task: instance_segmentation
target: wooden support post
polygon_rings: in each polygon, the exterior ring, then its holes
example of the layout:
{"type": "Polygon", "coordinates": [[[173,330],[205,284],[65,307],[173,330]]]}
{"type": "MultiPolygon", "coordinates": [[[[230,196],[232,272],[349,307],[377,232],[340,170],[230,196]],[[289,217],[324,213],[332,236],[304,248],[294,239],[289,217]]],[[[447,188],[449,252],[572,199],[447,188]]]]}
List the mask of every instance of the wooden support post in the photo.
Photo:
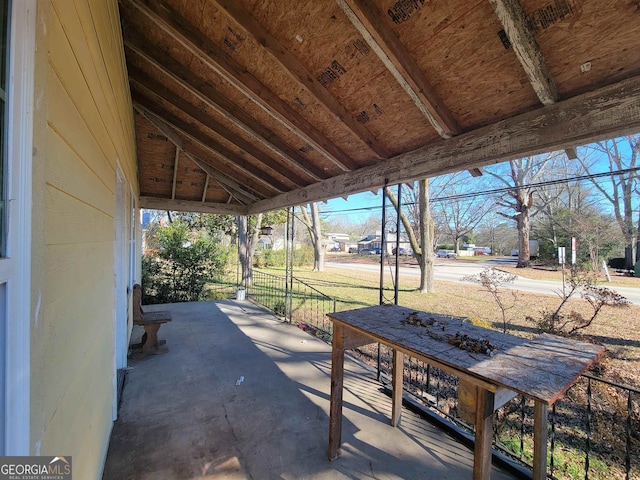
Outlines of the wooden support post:
{"type": "Polygon", "coordinates": [[[473,476],[473,480],[490,480],[491,476],[492,445],[493,427],[493,419],[494,393],[478,387],[476,401],[475,438],[473,476]]]}
{"type": "Polygon", "coordinates": [[[393,354],[392,389],[393,387],[392,396],[392,413],[391,424],[394,428],[399,425],[401,417],[403,384],[403,370],[404,362],[403,360],[404,356],[402,352],[394,349],[393,354]]]}
{"type": "Polygon", "coordinates": [[[548,427],[548,406],[540,401],[535,401],[534,414],[534,446],[533,469],[532,480],[546,480],[547,476],[547,449],[548,427]]]}
{"type": "MultiPolygon", "coordinates": [[[[152,323],[144,325],[144,329],[147,336],[142,346],[143,353],[148,354],[155,353],[158,348],[159,343],[158,338],[158,332],[161,325],[160,323],[152,323]]],[[[158,352],[161,353],[166,353],[164,352],[158,352]]]]}
{"type": "Polygon", "coordinates": [[[343,387],[344,365],[344,327],[337,322],[334,322],[333,331],[331,381],[330,405],[329,440],[328,457],[331,461],[337,458],[340,454],[342,423],[342,407],[343,387]]]}

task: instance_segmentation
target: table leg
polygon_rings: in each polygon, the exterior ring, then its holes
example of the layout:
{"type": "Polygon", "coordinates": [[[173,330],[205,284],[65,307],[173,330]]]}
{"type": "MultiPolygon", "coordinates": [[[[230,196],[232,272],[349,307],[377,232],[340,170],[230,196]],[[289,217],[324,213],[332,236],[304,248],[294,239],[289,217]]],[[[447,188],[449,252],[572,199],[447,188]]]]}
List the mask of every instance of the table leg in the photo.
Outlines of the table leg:
{"type": "Polygon", "coordinates": [[[473,480],[490,480],[491,475],[492,455],[493,419],[494,393],[479,387],[477,391],[475,419],[475,442],[474,455],[473,480]]]}
{"type": "Polygon", "coordinates": [[[547,449],[548,427],[548,406],[541,402],[535,400],[534,413],[534,447],[533,470],[532,480],[545,480],[547,477],[547,449]]]}
{"type": "Polygon", "coordinates": [[[403,353],[397,350],[393,350],[392,391],[392,413],[391,424],[394,428],[399,425],[401,417],[403,384],[403,368],[404,364],[403,359],[403,353]]]}
{"type": "Polygon", "coordinates": [[[329,461],[337,458],[340,454],[342,423],[342,407],[343,387],[344,365],[344,330],[342,325],[334,321],[333,331],[331,381],[330,406],[329,439],[328,454],[329,461]]]}

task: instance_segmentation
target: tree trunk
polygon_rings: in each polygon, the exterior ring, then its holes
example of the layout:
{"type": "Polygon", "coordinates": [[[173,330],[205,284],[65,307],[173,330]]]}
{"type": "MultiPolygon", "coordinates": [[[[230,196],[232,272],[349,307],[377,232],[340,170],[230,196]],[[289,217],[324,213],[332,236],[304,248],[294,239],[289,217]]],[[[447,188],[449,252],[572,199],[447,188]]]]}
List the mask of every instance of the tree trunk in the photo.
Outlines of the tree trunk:
{"type": "Polygon", "coordinates": [[[314,248],[314,271],[323,272],[324,270],[324,265],[325,249],[322,240],[321,225],[319,211],[317,204],[314,202],[310,204],[311,212],[312,230],[311,228],[314,248]]]}
{"type": "Polygon", "coordinates": [[[529,208],[523,204],[519,210],[520,214],[517,217],[517,225],[519,237],[519,247],[517,268],[525,268],[530,266],[530,251],[529,247],[530,233],[530,223],[529,208]]]}
{"type": "Polygon", "coordinates": [[[428,192],[428,179],[419,181],[419,220],[420,240],[416,238],[409,219],[403,210],[398,208],[398,200],[389,188],[385,188],[386,193],[400,217],[411,244],[416,259],[420,268],[420,293],[426,293],[435,291],[433,276],[434,255],[432,246],[434,233],[434,224],[430,210],[428,192]]]}
{"type": "Polygon", "coordinates": [[[433,250],[434,222],[431,216],[428,187],[430,183],[428,179],[419,180],[419,199],[420,227],[421,236],[420,237],[420,247],[421,253],[419,261],[420,269],[420,285],[419,289],[420,293],[427,293],[435,291],[434,280],[434,255],[433,250]]]}
{"type": "Polygon", "coordinates": [[[311,218],[310,218],[306,209],[304,206],[300,206],[301,215],[300,219],[307,229],[309,233],[311,242],[314,250],[314,266],[313,271],[324,272],[324,262],[325,252],[322,240],[321,224],[318,206],[316,202],[309,204],[311,211],[311,218]]]}
{"type": "Polygon", "coordinates": [[[253,259],[261,226],[262,214],[256,215],[256,224],[251,230],[250,228],[247,216],[236,216],[236,221],[238,232],[238,250],[239,260],[241,267],[241,285],[245,287],[251,286],[253,270],[253,259]]]}
{"type": "Polygon", "coordinates": [[[529,245],[531,224],[530,211],[533,205],[533,193],[526,188],[517,192],[516,199],[516,219],[519,241],[518,259],[517,268],[525,268],[530,266],[530,250],[529,245]]]}

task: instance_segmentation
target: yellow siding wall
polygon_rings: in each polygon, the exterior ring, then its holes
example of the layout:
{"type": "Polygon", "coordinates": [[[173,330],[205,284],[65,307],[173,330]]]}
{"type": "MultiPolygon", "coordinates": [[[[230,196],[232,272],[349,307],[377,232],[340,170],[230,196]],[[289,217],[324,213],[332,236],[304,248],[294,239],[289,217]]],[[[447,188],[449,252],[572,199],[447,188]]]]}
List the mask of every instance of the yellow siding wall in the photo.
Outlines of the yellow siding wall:
{"type": "MultiPolygon", "coordinates": [[[[35,322],[32,332],[31,435],[32,455],[73,455],[74,479],[98,478],[102,469],[112,424],[114,345],[114,263],[116,168],[118,161],[126,178],[126,218],[130,218],[130,185],[136,185],[134,128],[124,60],[117,0],[43,0],[38,3],[36,70],[35,75],[33,249],[32,293],[35,322]]],[[[117,261],[128,262],[127,254],[117,261]]]]}

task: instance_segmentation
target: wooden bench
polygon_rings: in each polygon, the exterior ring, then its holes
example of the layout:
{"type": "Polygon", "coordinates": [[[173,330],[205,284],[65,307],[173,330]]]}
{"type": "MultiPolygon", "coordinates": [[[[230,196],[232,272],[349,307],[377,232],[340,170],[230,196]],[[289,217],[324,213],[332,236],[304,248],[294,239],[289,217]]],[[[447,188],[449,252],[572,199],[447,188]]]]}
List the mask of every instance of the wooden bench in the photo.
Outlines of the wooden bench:
{"type": "Polygon", "coordinates": [[[161,348],[167,341],[158,339],[158,332],[161,325],[168,322],[172,321],[171,313],[166,311],[152,312],[144,312],[142,308],[142,290],[139,284],[133,285],[133,323],[144,327],[145,332],[142,337],[141,343],[132,345],[133,349],[142,348],[143,355],[168,353],[168,348],[161,348]]]}

